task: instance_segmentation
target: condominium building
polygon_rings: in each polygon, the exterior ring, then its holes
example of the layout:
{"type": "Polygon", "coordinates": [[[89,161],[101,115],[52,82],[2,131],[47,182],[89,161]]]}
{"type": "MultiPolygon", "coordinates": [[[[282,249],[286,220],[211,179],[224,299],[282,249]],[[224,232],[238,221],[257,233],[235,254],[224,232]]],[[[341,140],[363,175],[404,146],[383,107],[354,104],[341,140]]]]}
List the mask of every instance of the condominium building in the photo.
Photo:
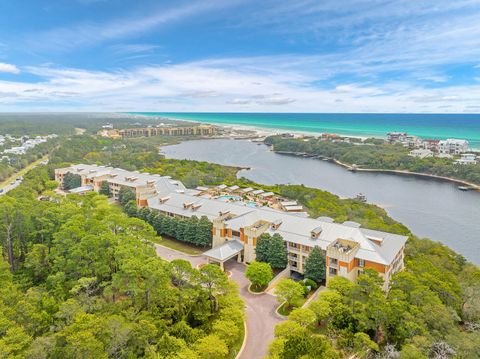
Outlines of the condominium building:
{"type": "MultiPolygon", "coordinates": [[[[279,234],[287,244],[289,270],[303,274],[306,260],[314,247],[318,247],[325,252],[327,281],[335,276],[340,276],[353,280],[366,269],[374,269],[385,279],[384,286],[388,288],[391,275],[403,269],[403,252],[408,237],[364,228],[354,222],[335,223],[331,218],[321,217],[316,219],[305,217],[297,213],[284,211],[262,206],[251,207],[251,203],[237,202],[226,202],[219,199],[205,196],[203,190],[186,189],[181,182],[165,177],[126,171],[109,167],[86,165],[77,165],[55,171],[57,181],[62,182],[65,174],[70,172],[79,174],[82,178],[82,185],[92,185],[95,191],[99,190],[102,182],[107,181],[113,190],[123,186],[135,188],[138,204],[168,216],[183,218],[206,216],[213,223],[212,248],[203,254],[210,260],[221,264],[222,268],[224,262],[234,257],[242,258],[245,263],[254,261],[256,257],[255,250],[258,238],[265,233],[272,235],[279,234]]],[[[231,191],[247,191],[253,193],[253,189],[235,188],[231,191]]],[[[292,203],[283,202],[286,208],[292,203]]]]}
{"type": "Polygon", "coordinates": [[[438,152],[442,154],[451,154],[455,155],[460,154],[466,152],[468,152],[469,148],[469,143],[467,140],[455,139],[446,139],[448,140],[443,140],[438,142],[438,152]]]}
{"type": "Polygon", "coordinates": [[[133,128],[125,129],[101,129],[97,134],[103,137],[118,138],[133,138],[137,137],[166,136],[210,136],[216,134],[216,127],[209,125],[199,125],[195,126],[180,126],[170,127],[166,126],[162,127],[133,128]]]}
{"type": "Polygon", "coordinates": [[[81,186],[86,186],[90,185],[94,191],[99,192],[103,182],[107,182],[113,199],[118,200],[119,191],[123,187],[129,188],[135,193],[137,205],[146,207],[148,198],[164,193],[168,193],[177,191],[180,192],[187,190],[180,181],[175,181],[168,177],[164,177],[155,174],[141,173],[137,171],[128,171],[117,168],[103,166],[79,164],[68,167],[55,170],[55,180],[62,184],[64,177],[67,173],[78,174],[81,178],[81,186]]]}

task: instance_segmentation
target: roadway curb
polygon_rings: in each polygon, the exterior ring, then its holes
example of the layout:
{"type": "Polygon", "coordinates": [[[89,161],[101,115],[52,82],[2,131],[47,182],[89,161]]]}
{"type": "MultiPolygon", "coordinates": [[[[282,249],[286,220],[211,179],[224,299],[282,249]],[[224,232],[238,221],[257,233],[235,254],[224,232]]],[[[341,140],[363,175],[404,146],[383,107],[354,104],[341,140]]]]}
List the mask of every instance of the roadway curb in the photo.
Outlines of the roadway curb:
{"type": "Polygon", "coordinates": [[[248,330],[247,328],[247,324],[245,318],[243,322],[244,324],[244,337],[242,345],[238,353],[235,358],[235,359],[239,359],[243,352],[246,346],[248,330]]]}
{"type": "Polygon", "coordinates": [[[286,320],[287,318],[288,320],[288,316],[285,316],[281,314],[278,312],[279,308],[283,306],[286,303],[284,302],[282,303],[276,308],[275,313],[278,318],[286,320]]]}
{"type": "Polygon", "coordinates": [[[247,290],[250,294],[255,295],[260,295],[267,294],[265,290],[261,292],[254,292],[250,289],[251,285],[252,284],[248,285],[247,290]]]}

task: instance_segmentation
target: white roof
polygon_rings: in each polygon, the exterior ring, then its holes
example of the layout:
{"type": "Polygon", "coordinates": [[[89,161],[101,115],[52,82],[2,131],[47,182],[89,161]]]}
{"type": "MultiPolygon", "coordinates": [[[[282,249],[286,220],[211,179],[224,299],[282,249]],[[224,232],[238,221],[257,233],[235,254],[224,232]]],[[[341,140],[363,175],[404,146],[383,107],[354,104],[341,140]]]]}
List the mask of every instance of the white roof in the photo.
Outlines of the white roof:
{"type": "Polygon", "coordinates": [[[257,195],[264,193],[264,190],[258,189],[260,190],[254,190],[252,193],[252,194],[257,195]]]}
{"type": "Polygon", "coordinates": [[[203,255],[218,261],[224,261],[229,259],[241,252],[244,248],[244,244],[237,240],[230,240],[221,245],[211,249],[203,253],[203,255]]]}
{"type": "Polygon", "coordinates": [[[295,205],[291,205],[293,206],[284,206],[285,210],[288,211],[299,211],[303,210],[303,207],[301,206],[295,205]]]}
{"type": "Polygon", "coordinates": [[[272,192],[265,192],[267,193],[263,193],[258,196],[262,197],[266,197],[264,198],[274,196],[274,193],[272,192]]]}
{"type": "Polygon", "coordinates": [[[298,204],[297,201],[284,201],[280,203],[282,204],[280,205],[285,206],[294,206],[298,204]]]}
{"type": "Polygon", "coordinates": [[[69,190],[69,193],[81,193],[91,191],[93,191],[93,186],[89,185],[84,185],[86,186],[77,187],[69,190]]]}
{"type": "Polygon", "coordinates": [[[154,186],[157,193],[168,193],[172,191],[185,191],[186,189],[184,185],[179,181],[174,181],[167,177],[163,177],[157,174],[141,173],[137,171],[128,171],[117,168],[103,166],[79,164],[62,169],[65,172],[70,172],[85,176],[90,179],[94,179],[100,177],[107,177],[109,182],[123,186],[133,187],[133,188],[150,186],[154,186]]]}

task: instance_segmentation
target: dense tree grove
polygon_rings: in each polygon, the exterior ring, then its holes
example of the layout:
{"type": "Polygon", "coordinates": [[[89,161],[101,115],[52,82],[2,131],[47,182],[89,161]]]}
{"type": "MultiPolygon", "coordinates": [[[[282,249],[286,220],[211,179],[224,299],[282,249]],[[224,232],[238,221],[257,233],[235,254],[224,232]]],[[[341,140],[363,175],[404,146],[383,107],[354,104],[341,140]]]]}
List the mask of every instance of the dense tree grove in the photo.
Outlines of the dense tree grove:
{"type": "Polygon", "coordinates": [[[257,261],[269,263],[272,268],[277,269],[282,269],[286,267],[288,263],[288,258],[287,260],[288,252],[286,247],[286,243],[283,239],[279,234],[275,234],[271,237],[269,233],[265,233],[258,237],[256,248],[256,257],[257,261]]]}
{"type": "MultiPolygon", "coordinates": [[[[287,354],[290,350],[286,340],[298,330],[304,336],[314,336],[318,333],[328,333],[328,338],[341,357],[349,357],[353,354],[360,358],[372,358],[376,356],[382,358],[476,358],[480,356],[480,334],[478,330],[465,325],[467,320],[479,320],[478,312],[472,317],[468,310],[462,310],[462,301],[466,300],[465,294],[460,294],[458,284],[449,269],[442,268],[438,269],[420,256],[415,259],[421,261],[405,271],[394,275],[390,289],[386,294],[381,287],[382,281],[376,272],[369,270],[354,283],[342,277],[336,277],[329,282],[328,290],[320,293],[319,297],[301,312],[292,311],[287,322],[279,324],[275,332],[276,338],[270,348],[271,358],[298,358],[287,354]],[[436,356],[440,351],[442,355],[436,356]]],[[[478,295],[479,281],[479,271],[471,266],[465,276],[477,281],[474,287],[478,295]]],[[[456,267],[455,259],[444,259],[443,265],[456,267]]],[[[288,294],[293,293],[293,286],[291,283],[284,291],[288,294]]],[[[438,258],[442,255],[438,253],[432,256],[438,258]]]]}
{"type": "Polygon", "coordinates": [[[310,138],[306,141],[299,139],[286,139],[279,136],[271,136],[266,139],[266,143],[274,146],[275,151],[285,152],[306,153],[333,158],[350,165],[355,164],[361,167],[377,169],[398,170],[403,170],[449,177],[469,181],[473,183],[480,184],[480,163],[473,165],[461,165],[453,163],[451,159],[445,158],[431,157],[422,159],[409,156],[409,149],[400,145],[380,144],[375,141],[369,141],[367,145],[355,145],[352,143],[325,141],[315,138],[310,138]]]}
{"type": "Polygon", "coordinates": [[[161,214],[146,208],[137,209],[136,204],[132,203],[124,210],[131,216],[135,216],[142,219],[153,226],[157,234],[166,236],[201,247],[209,247],[212,243],[212,224],[207,217],[202,216],[201,218],[194,216],[185,219],[176,217],[172,217],[161,214]]]}
{"type": "Polygon", "coordinates": [[[0,261],[0,358],[225,358],[236,348],[243,331],[243,306],[236,287],[216,265],[207,265],[198,270],[191,267],[190,263],[180,260],[169,263],[157,257],[151,242],[156,236],[154,229],[143,220],[126,216],[118,207],[109,205],[103,196],[95,194],[60,196],[50,190],[56,185],[50,179],[51,171],[43,166],[28,173],[20,186],[0,198],[0,217],[3,257],[0,261]],[[36,200],[40,193],[48,197],[50,201],[36,200]]]}

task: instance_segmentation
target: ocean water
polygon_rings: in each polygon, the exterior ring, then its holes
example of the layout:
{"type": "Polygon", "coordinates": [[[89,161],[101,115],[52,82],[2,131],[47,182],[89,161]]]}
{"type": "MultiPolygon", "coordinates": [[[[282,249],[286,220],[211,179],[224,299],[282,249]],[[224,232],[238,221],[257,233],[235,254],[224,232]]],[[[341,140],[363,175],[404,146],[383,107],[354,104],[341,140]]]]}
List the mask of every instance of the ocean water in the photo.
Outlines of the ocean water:
{"type": "Polygon", "coordinates": [[[319,113],[187,113],[159,112],[136,112],[130,114],[136,114],[150,116],[158,116],[216,124],[250,126],[289,131],[320,133],[325,132],[356,136],[385,137],[387,132],[400,131],[426,138],[442,139],[451,138],[465,139],[469,141],[472,148],[480,149],[480,114],[351,114],[319,113]]]}

